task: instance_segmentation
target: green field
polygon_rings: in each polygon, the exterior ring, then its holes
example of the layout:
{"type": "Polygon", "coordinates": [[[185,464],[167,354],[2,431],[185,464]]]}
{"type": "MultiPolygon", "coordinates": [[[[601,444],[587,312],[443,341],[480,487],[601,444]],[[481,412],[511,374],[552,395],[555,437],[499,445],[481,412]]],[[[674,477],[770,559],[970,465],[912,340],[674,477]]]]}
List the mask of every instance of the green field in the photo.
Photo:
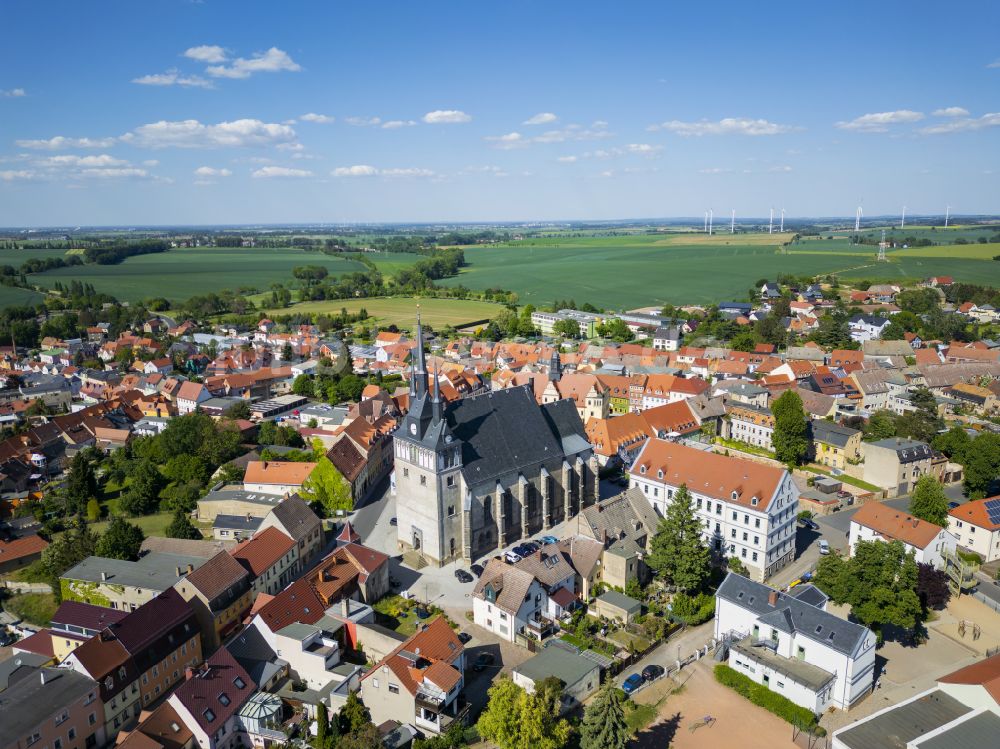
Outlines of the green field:
{"type": "Polygon", "coordinates": [[[420,307],[421,318],[424,323],[432,327],[441,327],[448,325],[459,327],[496,316],[503,307],[497,304],[473,300],[426,298],[375,298],[348,300],[330,300],[298,303],[283,309],[266,310],[265,314],[276,316],[291,314],[336,314],[345,309],[354,314],[363,308],[368,312],[370,321],[383,326],[395,325],[402,329],[411,329],[414,325],[418,303],[420,307]]]}
{"type": "Polygon", "coordinates": [[[43,295],[35,291],[18,287],[10,287],[0,285],[0,308],[15,306],[34,305],[42,301],[43,295]]]}
{"type": "Polygon", "coordinates": [[[326,267],[331,275],[335,275],[364,270],[364,266],[358,262],[320,253],[293,248],[279,249],[236,248],[186,248],[160,253],[132,257],[117,265],[89,265],[60,269],[29,277],[33,283],[50,287],[57,281],[65,283],[74,280],[90,283],[100,292],[105,292],[125,301],[136,301],[153,297],[163,297],[171,301],[182,301],[192,296],[242,287],[266,289],[274,282],[292,282],[292,268],[297,266],[317,265],[326,267]]]}
{"type": "Polygon", "coordinates": [[[11,265],[17,268],[27,260],[38,258],[63,257],[67,256],[67,251],[62,249],[0,249],[0,265],[11,265]]]}
{"type": "MultiPolygon", "coordinates": [[[[804,276],[835,273],[842,278],[899,281],[920,279],[933,275],[952,275],[958,280],[1000,286],[1000,262],[985,259],[1000,253],[993,245],[953,245],[907,250],[889,251],[890,263],[876,264],[874,247],[853,245],[847,237],[802,239],[781,253],[780,245],[792,235],[673,235],[665,237],[649,234],[627,236],[538,238],[489,247],[464,247],[467,265],[458,276],[439,283],[479,289],[497,287],[517,291],[522,303],[544,304],[560,298],[612,308],[627,308],[656,303],[708,303],[745,298],[749,288],[760,278],[773,279],[780,273],[804,276]]],[[[941,241],[954,236],[938,230],[937,239],[941,241]]]]}

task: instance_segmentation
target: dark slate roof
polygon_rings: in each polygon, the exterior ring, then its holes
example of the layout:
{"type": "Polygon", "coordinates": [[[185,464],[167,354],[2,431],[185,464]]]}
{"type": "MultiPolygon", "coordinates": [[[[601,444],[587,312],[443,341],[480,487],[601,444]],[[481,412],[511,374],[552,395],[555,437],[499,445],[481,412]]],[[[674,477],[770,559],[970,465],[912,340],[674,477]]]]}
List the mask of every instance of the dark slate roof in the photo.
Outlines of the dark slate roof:
{"type": "Polygon", "coordinates": [[[266,684],[277,670],[286,662],[278,657],[257,626],[248,626],[237,636],[232,639],[225,647],[236,660],[249,674],[257,685],[266,684]]]}
{"type": "Polygon", "coordinates": [[[83,701],[91,693],[97,691],[97,684],[91,679],[71,669],[57,668],[38,669],[18,682],[16,689],[8,689],[0,693],[0,715],[2,719],[4,740],[27,736],[28,732],[50,719],[64,706],[83,701]],[[38,672],[45,672],[44,684],[38,672]]]}
{"type": "Polygon", "coordinates": [[[862,640],[872,634],[866,627],[840,618],[790,594],[779,592],[765,585],[733,573],[729,573],[716,593],[717,597],[725,599],[756,615],[761,622],[787,633],[799,633],[845,655],[851,655],[862,640]],[[773,592],[777,592],[777,602],[773,607],[769,602],[769,595],[773,592]]]}
{"type": "Polygon", "coordinates": [[[840,447],[845,447],[849,439],[859,431],[824,419],[816,419],[811,422],[812,435],[814,440],[840,447]]]}
{"type": "Polygon", "coordinates": [[[932,450],[928,445],[922,442],[914,440],[899,438],[889,438],[870,443],[871,445],[895,451],[901,463],[907,463],[932,458],[932,450]]]}
{"type": "Polygon", "coordinates": [[[803,584],[789,590],[789,595],[811,605],[818,607],[823,607],[830,598],[818,588],[810,584],[803,584]]]}
{"type": "Polygon", "coordinates": [[[232,515],[218,514],[213,522],[213,529],[224,529],[250,531],[251,532],[256,531],[264,519],[260,517],[237,515],[232,515]]]}
{"type": "Polygon", "coordinates": [[[0,662],[0,693],[23,678],[36,674],[38,668],[49,662],[51,658],[47,656],[30,652],[22,652],[0,662]]]}
{"type": "Polygon", "coordinates": [[[271,512],[282,525],[285,531],[296,541],[300,541],[321,523],[318,516],[311,510],[307,503],[297,495],[293,495],[273,508],[271,512]]]}
{"type": "Polygon", "coordinates": [[[573,403],[567,400],[541,406],[537,404],[532,393],[521,386],[458,400],[446,409],[446,419],[455,439],[462,445],[463,474],[468,485],[474,486],[524,468],[581,451],[589,447],[582,422],[573,403]]]}
{"type": "Polygon", "coordinates": [[[986,747],[995,743],[1000,735],[1000,717],[991,711],[986,711],[961,722],[942,733],[925,740],[920,745],[921,749],[954,749],[958,747],[986,747]]]}
{"type": "Polygon", "coordinates": [[[52,626],[60,629],[66,626],[76,626],[96,633],[106,627],[127,617],[129,612],[117,610],[76,601],[63,601],[51,619],[52,626]]]}
{"type": "MultiPolygon", "coordinates": [[[[911,742],[972,711],[972,709],[937,688],[932,692],[896,706],[886,711],[859,722],[842,732],[837,732],[837,739],[849,749],[901,749],[911,742]]],[[[950,747],[969,746],[951,743],[950,747]]],[[[990,743],[980,745],[985,747],[990,743]]]]}
{"type": "Polygon", "coordinates": [[[144,672],[176,650],[198,632],[198,624],[192,607],[175,589],[169,588],[138,608],[120,621],[107,627],[106,631],[114,635],[134,658],[140,671],[144,672]]]}

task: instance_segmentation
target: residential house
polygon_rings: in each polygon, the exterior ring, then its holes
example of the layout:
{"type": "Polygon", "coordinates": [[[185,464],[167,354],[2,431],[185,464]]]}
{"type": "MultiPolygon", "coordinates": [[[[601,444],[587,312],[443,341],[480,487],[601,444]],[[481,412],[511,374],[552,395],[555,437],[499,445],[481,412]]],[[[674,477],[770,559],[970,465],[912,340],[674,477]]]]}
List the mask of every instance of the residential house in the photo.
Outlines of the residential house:
{"type": "Polygon", "coordinates": [[[56,661],[61,662],[80,645],[99,633],[110,624],[120,621],[128,615],[127,611],[115,610],[105,607],[74,601],[63,601],[52,617],[49,628],[52,639],[53,651],[56,661]]]}
{"type": "Polygon", "coordinates": [[[285,588],[293,579],[298,566],[298,547],[295,541],[286,534],[274,527],[269,527],[239,543],[231,552],[232,557],[243,566],[253,579],[251,583],[254,599],[258,593],[275,594],[285,588]]]}
{"type": "Polygon", "coordinates": [[[294,462],[268,461],[251,461],[247,466],[244,477],[243,488],[246,492],[279,495],[288,495],[298,493],[301,489],[303,483],[314,470],[316,463],[312,462],[294,462]]]}
{"type": "Polygon", "coordinates": [[[987,416],[996,411],[998,403],[996,394],[988,388],[966,383],[958,383],[945,390],[946,395],[959,401],[970,410],[981,416],[987,416]]]}
{"type": "Polygon", "coordinates": [[[864,481],[883,488],[891,496],[908,494],[921,476],[931,473],[933,453],[930,447],[923,442],[895,437],[872,442],[863,443],[864,469],[864,481]]]}
{"type": "Polygon", "coordinates": [[[189,677],[168,697],[168,702],[186,727],[192,732],[197,746],[201,749],[231,749],[242,746],[247,734],[238,717],[238,712],[256,690],[257,686],[246,672],[224,647],[213,654],[203,666],[191,672],[189,677]]]}
{"type": "Polygon", "coordinates": [[[260,530],[273,527],[281,531],[293,539],[298,547],[298,565],[293,574],[309,567],[323,548],[325,543],[321,520],[300,497],[293,495],[274,506],[265,516],[260,526],[260,530]]]}
{"type": "Polygon", "coordinates": [[[563,684],[559,712],[561,714],[577,708],[600,687],[600,665],[593,660],[582,655],[574,648],[557,640],[551,643],[537,654],[515,667],[512,672],[512,681],[530,694],[534,693],[537,685],[549,677],[554,676],[563,684]]]}
{"type": "Polygon", "coordinates": [[[253,601],[253,591],[250,573],[227,552],[223,551],[213,557],[175,584],[175,588],[194,609],[201,630],[205,651],[212,652],[218,648],[222,641],[240,625],[243,617],[249,610],[253,601]]]}
{"type": "Polygon", "coordinates": [[[832,749],[942,749],[989,746],[1000,733],[1000,655],[993,655],[937,679],[937,685],[892,706],[881,709],[856,722],[835,731],[832,736],[832,749]]]}
{"type": "Polygon", "coordinates": [[[444,733],[456,720],[463,721],[468,713],[468,704],[464,699],[466,661],[464,647],[443,616],[420,626],[418,631],[361,678],[361,694],[376,726],[392,719],[412,724],[418,729],[433,735],[444,733]]]}
{"type": "Polygon", "coordinates": [[[798,509],[798,492],[788,472],[784,469],[701,450],[662,440],[649,440],[629,470],[630,486],[641,490],[658,514],[664,515],[668,504],[682,485],[686,485],[699,520],[703,523],[705,542],[719,556],[738,556],[756,579],[764,579],[788,564],[795,555],[795,526],[798,509]]]}
{"type": "Polygon", "coordinates": [[[984,562],[988,563],[1000,559],[1000,496],[970,501],[949,510],[948,530],[956,536],[959,545],[982,556],[984,562]]]}
{"type": "MultiPolygon", "coordinates": [[[[476,624],[510,642],[516,642],[518,637],[539,639],[550,630],[550,620],[544,614],[549,607],[549,596],[546,585],[532,574],[538,565],[531,565],[531,571],[518,565],[510,565],[495,557],[488,562],[473,591],[473,619],[476,624]]],[[[552,594],[561,587],[567,589],[566,602],[568,608],[574,596],[571,586],[575,584],[575,573],[563,557],[544,547],[537,554],[546,553],[545,559],[560,572],[566,572],[552,587],[552,594]]]]}
{"type": "Polygon", "coordinates": [[[945,529],[878,502],[870,502],[861,506],[852,516],[849,531],[849,547],[852,557],[859,541],[881,540],[886,541],[901,541],[907,554],[913,552],[917,562],[931,565],[938,569],[944,569],[946,555],[954,554],[957,543],[956,535],[945,529]]]}
{"type": "Polygon", "coordinates": [[[811,450],[814,461],[828,467],[844,470],[849,463],[856,463],[861,459],[862,432],[842,425],[828,419],[814,419],[810,421],[811,450]]]}
{"type": "Polygon", "coordinates": [[[849,319],[848,324],[852,340],[861,343],[872,340],[880,339],[883,333],[888,326],[890,322],[886,317],[867,315],[855,315],[849,319]]]}
{"type": "Polygon", "coordinates": [[[695,397],[709,390],[710,386],[705,380],[697,377],[683,378],[668,374],[662,375],[653,374],[647,376],[640,406],[640,411],[695,397]]]}
{"type": "Polygon", "coordinates": [[[49,545],[47,541],[36,534],[32,534],[8,540],[0,538],[0,574],[14,572],[41,558],[41,554],[49,545]]]}
{"type": "Polygon", "coordinates": [[[205,562],[204,558],[166,553],[148,553],[134,562],[93,556],[88,557],[61,575],[60,580],[62,600],[77,601],[124,611],[133,611],[170,588],[205,562]]]}
{"type": "Polygon", "coordinates": [[[98,695],[104,710],[98,720],[102,722],[101,729],[109,739],[113,739],[120,730],[129,728],[136,723],[142,708],[138,668],[130,653],[116,637],[98,635],[79,646],[66,659],[65,666],[99,685],[98,695]]]}
{"type": "Polygon", "coordinates": [[[723,420],[724,428],[722,437],[762,448],[769,451],[773,449],[772,440],[775,424],[775,418],[769,409],[730,402],[727,406],[727,418],[723,420]]]}
{"type": "Polygon", "coordinates": [[[189,381],[185,381],[180,386],[174,399],[177,406],[178,415],[184,415],[197,410],[199,404],[210,399],[212,395],[203,384],[189,381]]]}
{"type": "Polygon", "coordinates": [[[667,327],[658,327],[653,334],[652,341],[653,349],[657,351],[665,351],[670,352],[677,351],[683,336],[682,332],[678,326],[669,326],[667,327]]]}
{"type": "MultiPolygon", "coordinates": [[[[658,517],[646,496],[639,489],[632,488],[616,496],[601,500],[578,514],[566,527],[566,531],[577,536],[592,539],[601,545],[599,579],[610,587],[624,588],[633,579],[643,584],[649,580],[649,571],[644,559],[649,550],[650,542],[658,527],[658,517]]],[[[586,573],[578,568],[577,572],[586,578],[586,573]]],[[[589,593],[589,588],[585,591],[581,590],[585,595],[589,593]]]]}
{"type": "Polygon", "coordinates": [[[91,749],[104,746],[108,738],[103,719],[103,706],[98,686],[93,679],[74,671],[60,668],[26,667],[17,670],[11,677],[11,681],[0,693],[0,749],[24,749],[29,746],[43,749],[91,749]]]}
{"type": "Polygon", "coordinates": [[[800,585],[785,593],[730,572],[716,592],[715,638],[728,644],[728,665],[744,676],[816,714],[822,714],[831,708],[850,709],[872,692],[875,680],[876,636],[870,629],[826,611],[827,596],[812,585],[800,585]]]}

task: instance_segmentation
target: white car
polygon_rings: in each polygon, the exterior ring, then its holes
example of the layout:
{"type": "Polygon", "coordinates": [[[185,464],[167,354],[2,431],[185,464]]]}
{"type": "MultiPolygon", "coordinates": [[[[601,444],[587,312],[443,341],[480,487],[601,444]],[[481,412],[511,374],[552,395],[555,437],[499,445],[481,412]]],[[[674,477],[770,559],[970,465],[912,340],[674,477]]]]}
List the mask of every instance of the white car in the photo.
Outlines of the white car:
{"type": "Polygon", "coordinates": [[[522,561],[522,557],[518,554],[512,551],[508,551],[504,553],[504,558],[506,562],[511,564],[515,564],[522,561]]]}
{"type": "Polygon", "coordinates": [[[819,553],[822,555],[828,555],[830,552],[830,546],[828,541],[824,540],[819,540],[819,553]]]}

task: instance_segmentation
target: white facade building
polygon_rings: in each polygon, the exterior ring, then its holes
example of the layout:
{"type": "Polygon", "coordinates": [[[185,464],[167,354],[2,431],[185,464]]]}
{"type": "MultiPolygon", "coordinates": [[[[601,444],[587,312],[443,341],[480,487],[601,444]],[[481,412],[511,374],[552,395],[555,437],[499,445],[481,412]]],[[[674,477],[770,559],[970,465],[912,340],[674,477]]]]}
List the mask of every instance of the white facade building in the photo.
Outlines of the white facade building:
{"type": "Polygon", "coordinates": [[[964,503],[949,512],[948,530],[955,534],[958,544],[969,550],[980,554],[986,563],[1000,559],[1000,496],[964,503]]]}
{"type": "Polygon", "coordinates": [[[715,638],[729,643],[729,667],[819,715],[831,707],[848,709],[867,695],[873,688],[875,663],[875,635],[870,629],[838,617],[825,610],[827,597],[812,585],[798,586],[789,593],[784,593],[730,572],[716,593],[715,638]]]}
{"type": "Polygon", "coordinates": [[[630,486],[641,490],[659,515],[664,515],[667,506],[682,485],[687,485],[697,516],[704,526],[704,537],[711,550],[718,555],[740,558],[755,579],[763,580],[792,561],[795,553],[795,530],[798,508],[798,491],[789,473],[783,469],[701,450],[657,439],[649,439],[630,468],[630,486]]]}
{"type": "Polygon", "coordinates": [[[852,518],[849,530],[849,546],[852,557],[859,541],[901,541],[907,554],[913,553],[917,563],[929,564],[938,569],[944,569],[943,553],[954,554],[957,544],[957,537],[948,530],[877,502],[871,502],[860,507],[852,518]]]}

